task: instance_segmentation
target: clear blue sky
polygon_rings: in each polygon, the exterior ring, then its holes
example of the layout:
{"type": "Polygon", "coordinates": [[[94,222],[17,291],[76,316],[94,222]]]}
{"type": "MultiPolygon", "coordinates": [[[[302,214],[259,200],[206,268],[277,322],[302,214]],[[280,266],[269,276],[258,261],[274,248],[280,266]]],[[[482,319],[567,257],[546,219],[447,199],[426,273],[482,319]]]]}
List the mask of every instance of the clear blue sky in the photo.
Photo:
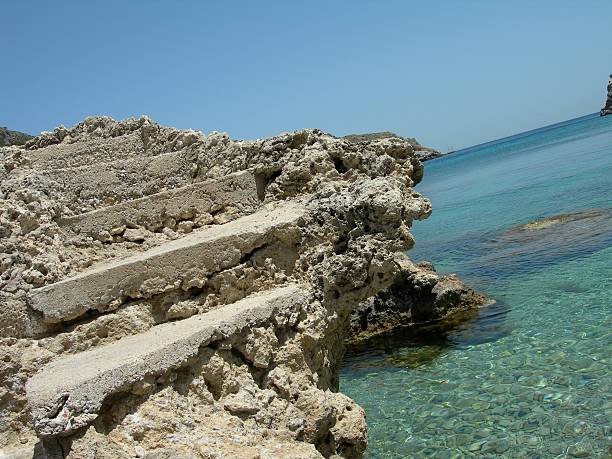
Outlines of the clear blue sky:
{"type": "Polygon", "coordinates": [[[61,124],[69,126],[92,114],[106,114],[118,119],[146,114],[162,124],[205,131],[227,131],[232,138],[257,138],[306,127],[317,127],[337,135],[388,130],[407,136],[414,136],[424,144],[445,150],[464,147],[597,111],[604,103],[605,86],[612,69],[612,0],[565,0],[331,1],[155,1],[48,1],[8,0],[2,2],[0,125],[34,134],[61,124]]]}

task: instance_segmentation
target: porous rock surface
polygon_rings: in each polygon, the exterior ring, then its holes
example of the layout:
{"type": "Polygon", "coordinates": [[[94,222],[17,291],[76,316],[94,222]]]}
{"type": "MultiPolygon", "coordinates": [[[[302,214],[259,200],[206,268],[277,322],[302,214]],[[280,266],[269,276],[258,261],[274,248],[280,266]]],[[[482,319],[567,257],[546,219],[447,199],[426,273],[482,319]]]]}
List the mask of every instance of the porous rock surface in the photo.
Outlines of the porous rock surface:
{"type": "Polygon", "coordinates": [[[353,307],[391,286],[406,269],[405,251],[415,243],[409,231],[413,220],[425,218],[431,213],[430,202],[412,189],[424,172],[411,142],[395,137],[355,141],[337,138],[317,130],[304,130],[256,141],[233,141],[224,133],[203,134],[160,126],[146,117],[118,122],[106,117],[92,117],[70,129],[61,127],[32,139],[23,147],[0,147],[0,457],[149,458],[361,457],[368,443],[364,413],[352,400],[338,392],[338,370],[353,307]]]}
{"type": "Polygon", "coordinates": [[[392,138],[404,140],[411,145],[414,153],[420,161],[425,161],[442,156],[442,153],[434,149],[422,145],[414,138],[404,138],[392,132],[385,131],[383,132],[379,132],[363,134],[353,134],[344,136],[343,138],[356,143],[365,142],[369,142],[377,140],[392,138]]]}

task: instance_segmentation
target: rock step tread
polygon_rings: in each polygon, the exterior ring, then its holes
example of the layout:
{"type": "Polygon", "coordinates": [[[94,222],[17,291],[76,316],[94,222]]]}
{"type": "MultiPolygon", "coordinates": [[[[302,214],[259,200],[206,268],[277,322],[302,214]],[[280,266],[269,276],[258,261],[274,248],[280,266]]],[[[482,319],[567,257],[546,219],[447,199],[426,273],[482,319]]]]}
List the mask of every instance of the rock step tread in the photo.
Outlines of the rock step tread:
{"type": "Polygon", "coordinates": [[[296,285],[292,284],[263,293],[255,294],[234,303],[188,319],[158,325],[143,333],[130,336],[100,347],[53,361],[28,380],[26,387],[28,404],[37,434],[42,437],[67,434],[94,421],[104,401],[108,396],[130,390],[131,386],[147,376],[157,376],[184,365],[198,353],[200,347],[214,341],[226,338],[248,326],[256,326],[285,314],[287,318],[305,305],[309,298],[308,291],[296,285]]]}
{"type": "Polygon", "coordinates": [[[36,162],[32,163],[32,159],[30,158],[30,166],[48,173],[52,175],[54,174],[75,175],[81,173],[103,169],[114,169],[118,171],[122,171],[129,170],[133,168],[141,168],[149,166],[160,161],[164,162],[173,161],[195,159],[195,157],[192,153],[183,151],[173,151],[147,156],[138,155],[116,158],[110,158],[106,161],[102,161],[96,162],[91,159],[80,164],[73,164],[62,167],[36,167],[44,164],[36,162]]]}
{"type": "Polygon", "coordinates": [[[99,138],[95,137],[85,141],[78,141],[71,143],[64,142],[47,146],[36,150],[29,150],[25,153],[29,160],[29,165],[34,168],[47,170],[68,168],[128,159],[136,157],[140,158],[156,155],[160,153],[150,154],[146,149],[140,133],[136,131],[122,136],[99,138]]]}
{"type": "Polygon", "coordinates": [[[223,225],[216,225],[193,232],[179,239],[170,241],[133,256],[104,263],[67,279],[30,291],[29,306],[42,314],[44,322],[53,323],[75,319],[90,310],[106,311],[116,309],[126,298],[144,298],[179,288],[186,290],[192,287],[202,287],[210,274],[239,265],[244,256],[265,244],[273,231],[299,222],[306,212],[305,207],[298,202],[287,201],[263,208],[256,213],[239,218],[223,225]]]}
{"type": "Polygon", "coordinates": [[[188,152],[179,151],[150,156],[129,158],[111,161],[104,163],[91,163],[79,166],[47,170],[43,170],[45,176],[57,184],[62,191],[75,194],[80,200],[95,199],[103,199],[112,197],[127,198],[137,198],[157,192],[162,189],[182,186],[197,180],[197,171],[193,169],[195,165],[195,158],[188,152]]]}
{"type": "Polygon", "coordinates": [[[240,209],[254,209],[258,204],[257,184],[253,170],[248,170],[235,173],[219,178],[195,183],[182,187],[164,191],[81,214],[64,218],[59,222],[61,226],[68,227],[78,233],[86,234],[95,237],[103,231],[108,231],[123,226],[143,226],[149,228],[160,227],[166,218],[171,218],[175,220],[192,218],[203,213],[209,213],[217,209],[231,206],[240,209]]]}

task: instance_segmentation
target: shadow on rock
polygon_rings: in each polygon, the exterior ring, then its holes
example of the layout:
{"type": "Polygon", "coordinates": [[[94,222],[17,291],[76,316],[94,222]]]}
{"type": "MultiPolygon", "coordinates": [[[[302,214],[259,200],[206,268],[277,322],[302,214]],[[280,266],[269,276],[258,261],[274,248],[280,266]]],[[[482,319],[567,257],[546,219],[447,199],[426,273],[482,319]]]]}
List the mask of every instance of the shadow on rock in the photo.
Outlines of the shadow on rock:
{"type": "Polygon", "coordinates": [[[432,323],[415,326],[404,326],[385,333],[379,334],[358,342],[350,344],[345,357],[344,365],[356,369],[378,367],[417,368],[430,363],[447,353],[450,349],[468,347],[495,341],[509,335],[512,329],[506,318],[510,309],[508,305],[502,302],[497,301],[480,308],[469,309],[432,323]]]}

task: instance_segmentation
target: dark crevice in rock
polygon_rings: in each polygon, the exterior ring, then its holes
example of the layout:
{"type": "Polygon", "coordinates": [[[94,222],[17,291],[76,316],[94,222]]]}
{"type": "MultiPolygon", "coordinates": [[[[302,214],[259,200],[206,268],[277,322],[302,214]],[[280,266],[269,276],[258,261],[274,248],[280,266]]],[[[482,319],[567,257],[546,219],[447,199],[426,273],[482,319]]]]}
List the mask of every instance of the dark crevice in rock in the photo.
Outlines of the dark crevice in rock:
{"type": "Polygon", "coordinates": [[[338,173],[342,174],[348,171],[348,169],[345,165],[341,158],[332,157],[332,159],[334,167],[338,173]]]}
{"type": "Polygon", "coordinates": [[[282,169],[276,169],[269,172],[259,172],[255,173],[256,186],[258,198],[260,201],[264,201],[266,197],[266,192],[269,185],[275,181],[282,173],[282,169]]]}

